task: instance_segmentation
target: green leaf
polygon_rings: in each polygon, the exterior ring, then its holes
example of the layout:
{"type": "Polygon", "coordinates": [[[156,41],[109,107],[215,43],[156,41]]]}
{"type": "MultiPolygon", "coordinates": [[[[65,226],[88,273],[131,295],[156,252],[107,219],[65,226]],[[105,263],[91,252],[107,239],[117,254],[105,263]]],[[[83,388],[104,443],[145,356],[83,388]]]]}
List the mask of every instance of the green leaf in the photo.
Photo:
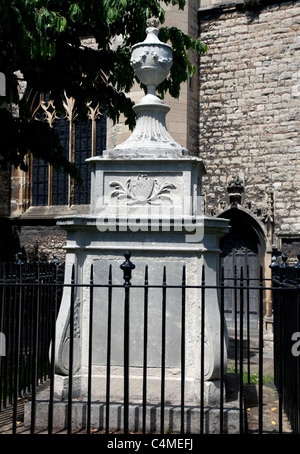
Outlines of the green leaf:
{"type": "Polygon", "coordinates": [[[57,26],[58,30],[60,33],[64,31],[67,27],[67,21],[65,17],[59,17],[57,20],[57,26]]]}
{"type": "Polygon", "coordinates": [[[42,29],[42,14],[38,14],[36,21],[36,25],[38,30],[41,31],[42,29]]]}
{"type": "Polygon", "coordinates": [[[116,20],[117,16],[117,12],[115,8],[109,8],[107,14],[107,18],[109,23],[113,23],[116,20]]]}
{"type": "Polygon", "coordinates": [[[76,3],[70,5],[69,12],[70,18],[74,23],[81,18],[82,14],[82,12],[79,5],[76,3]]]}

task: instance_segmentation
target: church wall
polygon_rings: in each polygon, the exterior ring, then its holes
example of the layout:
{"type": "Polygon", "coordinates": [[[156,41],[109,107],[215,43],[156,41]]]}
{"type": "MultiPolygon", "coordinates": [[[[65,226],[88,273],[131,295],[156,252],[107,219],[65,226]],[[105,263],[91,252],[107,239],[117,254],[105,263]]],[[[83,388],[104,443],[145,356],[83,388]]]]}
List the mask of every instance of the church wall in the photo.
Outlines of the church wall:
{"type": "Polygon", "coordinates": [[[237,173],[244,187],[240,207],[254,216],[267,231],[271,222],[273,231],[269,235],[269,246],[280,248],[287,244],[291,252],[295,254],[300,235],[300,145],[299,140],[300,118],[300,39],[300,1],[256,5],[256,2],[223,6],[215,4],[202,6],[199,11],[200,37],[208,46],[208,53],[200,59],[199,78],[199,153],[206,165],[208,171],[203,183],[206,190],[206,209],[208,214],[219,214],[228,207],[229,201],[227,186],[232,176],[237,173]],[[294,241],[295,247],[290,246],[294,241]]]}

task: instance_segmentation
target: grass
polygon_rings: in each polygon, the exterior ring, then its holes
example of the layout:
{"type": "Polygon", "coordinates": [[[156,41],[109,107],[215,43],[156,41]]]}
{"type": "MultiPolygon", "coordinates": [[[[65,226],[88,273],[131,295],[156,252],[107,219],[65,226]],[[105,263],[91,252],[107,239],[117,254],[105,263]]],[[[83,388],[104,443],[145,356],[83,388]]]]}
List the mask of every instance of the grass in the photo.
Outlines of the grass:
{"type": "MultiPolygon", "coordinates": [[[[243,383],[249,383],[254,384],[259,383],[259,375],[255,373],[251,374],[251,371],[249,375],[248,372],[244,370],[243,371],[243,383]]],[[[265,384],[271,383],[274,382],[274,377],[271,375],[264,375],[262,378],[262,383],[265,384]]],[[[227,373],[233,374],[234,373],[239,373],[239,369],[236,371],[234,366],[232,366],[227,369],[227,373]]]]}

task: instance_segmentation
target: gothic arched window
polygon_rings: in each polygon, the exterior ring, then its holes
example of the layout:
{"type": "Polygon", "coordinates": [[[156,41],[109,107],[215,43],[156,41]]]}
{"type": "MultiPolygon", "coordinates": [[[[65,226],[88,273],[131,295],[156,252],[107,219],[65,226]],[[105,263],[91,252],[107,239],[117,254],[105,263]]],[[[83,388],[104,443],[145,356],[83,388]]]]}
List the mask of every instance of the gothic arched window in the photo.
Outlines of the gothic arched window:
{"type": "Polygon", "coordinates": [[[66,112],[64,116],[58,117],[52,102],[46,97],[40,104],[35,115],[38,120],[43,121],[47,121],[51,127],[55,129],[70,161],[75,162],[81,172],[82,178],[82,185],[80,186],[73,181],[64,171],[58,172],[44,161],[33,158],[32,165],[32,179],[31,206],[39,206],[76,205],[89,204],[90,200],[90,166],[85,162],[88,157],[101,155],[106,146],[106,115],[97,108],[93,109],[89,105],[89,123],[83,123],[77,119],[75,107],[75,102],[73,98],[66,98],[64,105],[66,112]]]}

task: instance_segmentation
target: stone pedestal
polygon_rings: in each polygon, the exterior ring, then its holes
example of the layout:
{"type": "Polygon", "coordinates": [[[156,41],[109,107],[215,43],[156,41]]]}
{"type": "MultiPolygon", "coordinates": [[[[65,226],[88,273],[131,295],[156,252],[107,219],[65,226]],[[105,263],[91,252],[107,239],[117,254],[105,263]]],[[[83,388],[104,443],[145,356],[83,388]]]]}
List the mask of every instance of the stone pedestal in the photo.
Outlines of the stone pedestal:
{"type": "MultiPolygon", "coordinates": [[[[107,284],[109,265],[112,265],[113,284],[122,285],[123,277],[120,267],[124,251],[130,250],[135,267],[131,282],[134,286],[144,284],[145,268],[147,264],[149,285],[161,285],[163,281],[163,271],[166,266],[166,284],[172,286],[181,285],[183,265],[186,270],[187,285],[196,286],[201,284],[202,264],[206,270],[206,285],[213,286],[218,283],[219,237],[228,231],[227,221],[201,215],[201,179],[205,170],[201,159],[188,156],[174,159],[170,157],[142,158],[138,156],[126,159],[120,153],[117,158],[114,153],[107,152],[105,156],[90,159],[93,171],[91,206],[91,215],[60,218],[58,224],[68,231],[66,281],[70,282],[70,267],[74,262],[77,272],[76,283],[89,282],[92,264],[95,284],[107,284]]],[[[200,402],[200,365],[201,289],[194,288],[186,290],[186,401],[190,403],[200,402]]],[[[181,289],[172,288],[167,291],[166,400],[179,403],[180,395],[181,289]]],[[[144,288],[132,288],[130,294],[130,397],[133,402],[142,401],[143,362],[144,288]]],[[[94,291],[93,364],[93,399],[105,399],[107,328],[107,291],[97,287],[94,291]]],[[[149,305],[148,350],[148,400],[157,403],[160,398],[160,377],[162,298],[160,289],[149,288],[148,294],[149,305]]],[[[212,380],[218,380],[220,367],[220,321],[218,293],[216,289],[207,289],[205,293],[205,374],[207,395],[212,395],[212,380]]],[[[83,398],[87,395],[87,379],[89,332],[89,289],[83,287],[76,290],[76,337],[74,341],[74,373],[81,377],[74,389],[74,396],[83,398]]],[[[114,288],[112,302],[112,357],[111,396],[116,402],[123,399],[123,348],[124,288],[114,288]]],[[[70,302],[69,292],[65,292],[57,324],[57,339],[56,370],[68,375],[69,341],[66,337],[70,302]]],[[[67,380],[59,381],[66,394],[67,380]]]]}
{"type": "MultiPolygon", "coordinates": [[[[172,63],[172,49],[158,40],[156,27],[148,27],[146,41],[133,47],[132,64],[138,77],[147,87],[147,94],[134,108],[137,114],[137,125],[131,137],[115,149],[105,151],[103,156],[88,159],[92,171],[90,215],[61,217],[57,224],[67,231],[65,283],[71,282],[71,266],[75,264],[77,284],[89,283],[92,264],[95,284],[107,284],[109,268],[112,264],[112,283],[120,286],[112,290],[111,384],[110,389],[110,402],[123,402],[123,377],[124,299],[123,275],[120,268],[125,250],[130,251],[135,268],[132,273],[130,296],[129,402],[137,404],[142,401],[143,363],[144,289],[135,286],[143,285],[147,264],[149,286],[163,284],[164,268],[167,286],[166,306],[165,402],[175,405],[180,404],[181,366],[181,313],[182,289],[175,286],[182,284],[182,270],[185,266],[187,286],[201,285],[202,264],[206,271],[205,282],[208,287],[205,291],[205,347],[204,352],[205,404],[214,406],[219,402],[220,356],[220,319],[218,290],[213,288],[219,281],[219,238],[229,230],[227,220],[204,216],[201,209],[202,177],[206,170],[201,158],[190,156],[188,151],[175,142],[169,134],[165,124],[165,115],[169,109],[155,94],[155,86],[165,78],[172,63]]],[[[200,403],[201,351],[201,288],[188,288],[186,292],[185,313],[185,404],[196,405],[200,403]]],[[[73,399],[87,399],[90,304],[90,289],[83,286],[76,288],[74,323],[73,399]]],[[[108,289],[97,286],[94,290],[92,380],[92,401],[106,401],[108,289]]],[[[148,326],[147,401],[151,404],[159,404],[161,397],[162,292],[162,288],[148,288],[148,326]]],[[[70,288],[65,288],[57,323],[55,395],[62,400],[67,398],[68,388],[70,327],[70,288]]],[[[223,338],[225,363],[226,359],[226,342],[223,338]]]]}

